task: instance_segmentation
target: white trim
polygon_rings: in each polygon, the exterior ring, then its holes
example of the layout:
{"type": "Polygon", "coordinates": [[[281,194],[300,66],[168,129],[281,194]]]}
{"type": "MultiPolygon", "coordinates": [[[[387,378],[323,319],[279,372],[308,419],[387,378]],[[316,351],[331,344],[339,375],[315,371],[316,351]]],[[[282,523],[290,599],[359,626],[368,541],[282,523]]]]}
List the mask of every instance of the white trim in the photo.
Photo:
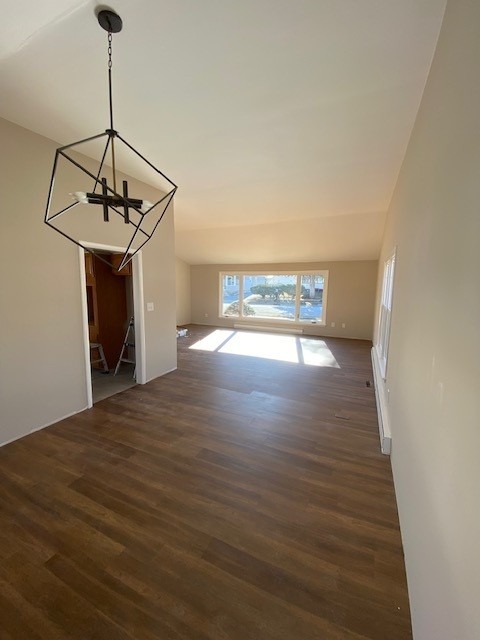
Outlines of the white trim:
{"type": "MultiPolygon", "coordinates": [[[[146,384],[146,350],[145,327],[144,304],[142,251],[138,251],[132,260],[132,283],[134,306],[135,326],[136,384],[146,384]]],[[[80,280],[80,287],[84,349],[86,390],[87,408],[91,408],[93,404],[93,398],[90,362],[90,347],[86,285],[86,278],[84,249],[98,249],[113,252],[124,253],[127,248],[84,241],[79,241],[82,246],[79,246],[80,280]]]]}
{"type": "Polygon", "coordinates": [[[234,270],[223,270],[218,273],[225,275],[229,275],[233,276],[238,275],[298,275],[323,275],[323,273],[327,273],[328,275],[329,269],[295,269],[291,270],[287,269],[283,270],[259,270],[247,271],[239,269],[234,270]]]}
{"type": "Polygon", "coordinates": [[[237,329],[258,331],[267,332],[275,332],[297,334],[303,334],[303,329],[300,329],[292,327],[273,327],[254,325],[234,323],[233,328],[237,329]]]}
{"type": "Polygon", "coordinates": [[[0,447],[4,446],[10,443],[15,441],[26,437],[31,434],[53,425],[66,419],[72,416],[82,412],[90,407],[85,407],[83,408],[69,413],[50,422],[46,423],[41,426],[33,428],[29,432],[15,437],[4,442],[0,442],[0,447]]]}
{"type": "MultiPolygon", "coordinates": [[[[322,296],[322,322],[311,322],[312,325],[316,324],[318,326],[327,326],[327,311],[328,297],[329,275],[329,269],[319,272],[327,275],[323,275],[324,279],[324,286],[322,296]]],[[[307,274],[308,276],[308,272],[304,272],[307,274]]]]}
{"type": "Polygon", "coordinates": [[[388,363],[388,354],[391,328],[393,304],[395,273],[395,268],[397,247],[395,246],[393,253],[384,261],[384,265],[381,294],[379,307],[377,328],[374,342],[376,349],[379,368],[383,380],[386,380],[388,363]]]}
{"type": "Polygon", "coordinates": [[[86,289],[85,249],[79,246],[80,276],[80,282],[82,318],[82,327],[84,350],[84,359],[86,386],[86,392],[87,408],[91,408],[93,405],[93,396],[91,372],[90,359],[91,359],[88,317],[88,307],[86,289]]]}
{"type": "Polygon", "coordinates": [[[303,332],[302,326],[306,328],[310,326],[317,327],[326,327],[326,323],[307,319],[305,320],[295,320],[287,318],[273,317],[263,317],[245,316],[241,317],[235,316],[219,316],[219,320],[233,320],[248,323],[249,319],[254,322],[268,325],[277,323],[284,324],[285,328],[279,328],[284,331],[290,331],[294,332],[298,331],[303,332]]]}
{"type": "Polygon", "coordinates": [[[134,308],[135,336],[136,381],[139,385],[147,383],[146,364],[146,347],[145,324],[144,285],[143,284],[143,260],[142,253],[140,250],[134,257],[132,261],[132,284],[134,308]]]}
{"type": "Polygon", "coordinates": [[[371,353],[377,409],[379,430],[381,450],[383,454],[390,455],[391,451],[392,438],[391,433],[388,406],[388,400],[386,390],[385,382],[382,375],[377,349],[373,346],[371,353]]]}
{"type": "Polygon", "coordinates": [[[386,357],[382,356],[380,352],[381,352],[381,348],[378,344],[374,346],[374,348],[376,353],[376,357],[378,365],[379,372],[381,377],[383,381],[386,381],[386,373],[387,361],[386,357]]]}

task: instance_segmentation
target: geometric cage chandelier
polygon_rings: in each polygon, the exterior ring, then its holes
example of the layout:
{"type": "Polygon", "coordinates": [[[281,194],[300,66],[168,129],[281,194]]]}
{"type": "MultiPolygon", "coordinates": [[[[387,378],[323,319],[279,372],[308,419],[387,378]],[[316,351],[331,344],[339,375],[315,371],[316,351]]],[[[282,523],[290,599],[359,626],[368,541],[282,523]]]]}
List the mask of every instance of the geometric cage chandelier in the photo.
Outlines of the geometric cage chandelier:
{"type": "Polygon", "coordinates": [[[119,272],[152,237],[164,216],[177,190],[177,186],[161,171],[141,154],[115,130],[113,116],[112,79],[112,34],[120,32],[123,26],[121,18],[111,10],[101,10],[96,17],[100,25],[108,34],[108,64],[109,128],[98,134],[61,147],[56,150],[45,213],[44,222],[67,239],[93,254],[111,266],[102,252],[89,247],[89,243],[98,240],[111,245],[109,233],[99,223],[113,223],[115,227],[114,239],[122,238],[125,251],[117,268],[119,272]],[[128,181],[120,177],[116,165],[119,149],[125,154],[133,155],[133,161],[151,174],[153,179],[148,181],[156,183],[158,178],[162,183],[160,200],[153,203],[144,198],[134,197],[130,194],[128,181]],[[62,193],[58,194],[55,182],[62,166],[62,193]],[[79,155],[91,146],[96,151],[100,161],[91,160],[95,154],[79,155]],[[89,232],[84,226],[89,221],[91,225],[89,232]],[[65,184],[71,187],[71,191],[64,191],[65,184]],[[74,212],[79,213],[75,220],[71,219],[74,212]],[[89,233],[94,233],[95,237],[84,237],[89,233]]]}

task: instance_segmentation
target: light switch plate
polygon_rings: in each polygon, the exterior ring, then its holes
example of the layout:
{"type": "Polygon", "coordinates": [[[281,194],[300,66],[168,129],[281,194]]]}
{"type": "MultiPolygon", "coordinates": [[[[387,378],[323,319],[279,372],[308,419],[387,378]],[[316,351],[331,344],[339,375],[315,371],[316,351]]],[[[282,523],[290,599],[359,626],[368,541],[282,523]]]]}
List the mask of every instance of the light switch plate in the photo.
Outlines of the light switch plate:
{"type": "Polygon", "coordinates": [[[154,311],[154,303],[152,302],[147,302],[147,311],[154,311]]]}

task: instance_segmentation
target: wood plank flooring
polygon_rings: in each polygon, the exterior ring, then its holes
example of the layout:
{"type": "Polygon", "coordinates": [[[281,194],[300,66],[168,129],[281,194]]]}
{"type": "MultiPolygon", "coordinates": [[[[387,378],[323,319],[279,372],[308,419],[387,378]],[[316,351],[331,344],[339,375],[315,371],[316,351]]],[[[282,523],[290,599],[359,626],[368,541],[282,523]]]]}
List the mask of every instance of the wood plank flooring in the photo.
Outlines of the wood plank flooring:
{"type": "Polygon", "coordinates": [[[0,449],[0,640],[73,639],[134,640],[404,640],[412,637],[403,557],[389,459],[380,454],[374,392],[365,382],[372,379],[368,342],[325,339],[340,368],[308,366],[188,348],[213,329],[191,326],[189,337],[179,339],[179,369],[144,386],[137,386],[99,403],[93,408],[0,449]]]}

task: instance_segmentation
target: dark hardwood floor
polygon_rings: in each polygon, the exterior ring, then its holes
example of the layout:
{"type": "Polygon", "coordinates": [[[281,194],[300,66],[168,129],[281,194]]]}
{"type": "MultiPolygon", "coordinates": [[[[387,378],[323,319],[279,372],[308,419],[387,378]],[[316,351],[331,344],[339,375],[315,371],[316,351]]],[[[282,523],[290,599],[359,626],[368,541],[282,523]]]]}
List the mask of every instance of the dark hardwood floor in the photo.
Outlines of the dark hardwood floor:
{"type": "Polygon", "coordinates": [[[380,453],[373,385],[368,342],[336,339],[325,340],[340,368],[309,366],[187,348],[213,329],[191,326],[189,337],[179,339],[179,369],[144,386],[138,386],[102,401],[93,408],[0,449],[0,639],[5,640],[67,639],[310,640],[401,640],[412,638],[404,565],[389,459],[380,453]]]}

